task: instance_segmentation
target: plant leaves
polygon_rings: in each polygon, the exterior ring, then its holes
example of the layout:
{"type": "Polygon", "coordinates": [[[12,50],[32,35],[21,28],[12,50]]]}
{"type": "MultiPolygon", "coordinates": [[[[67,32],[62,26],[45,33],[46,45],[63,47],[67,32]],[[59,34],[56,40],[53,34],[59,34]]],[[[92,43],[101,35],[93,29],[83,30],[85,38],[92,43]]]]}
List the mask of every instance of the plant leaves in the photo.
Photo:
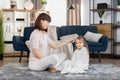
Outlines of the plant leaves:
{"type": "Polygon", "coordinates": [[[102,18],[103,15],[105,11],[104,9],[99,9],[98,12],[99,17],[102,18]]]}

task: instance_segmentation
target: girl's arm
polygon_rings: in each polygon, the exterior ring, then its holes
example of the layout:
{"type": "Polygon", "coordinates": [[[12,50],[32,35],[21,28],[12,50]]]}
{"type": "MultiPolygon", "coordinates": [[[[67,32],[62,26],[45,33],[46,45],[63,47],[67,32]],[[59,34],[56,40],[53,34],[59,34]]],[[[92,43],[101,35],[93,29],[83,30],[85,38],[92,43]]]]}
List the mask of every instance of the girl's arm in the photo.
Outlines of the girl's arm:
{"type": "Polygon", "coordinates": [[[39,59],[41,59],[43,57],[42,52],[41,54],[37,48],[33,48],[32,50],[34,54],[35,57],[39,59]]]}

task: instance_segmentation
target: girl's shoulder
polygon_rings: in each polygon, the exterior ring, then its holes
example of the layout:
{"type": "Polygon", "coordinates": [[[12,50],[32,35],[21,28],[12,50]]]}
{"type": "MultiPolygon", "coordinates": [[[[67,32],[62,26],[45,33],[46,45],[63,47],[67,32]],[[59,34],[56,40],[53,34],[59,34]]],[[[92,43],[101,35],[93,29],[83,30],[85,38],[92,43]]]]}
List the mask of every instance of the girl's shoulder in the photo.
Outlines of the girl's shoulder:
{"type": "Polygon", "coordinates": [[[87,51],[89,50],[85,47],[81,48],[81,51],[87,51]]]}
{"type": "Polygon", "coordinates": [[[85,47],[80,48],[82,49],[75,49],[74,52],[79,52],[83,51],[87,51],[89,50],[85,47]]]}
{"type": "Polygon", "coordinates": [[[75,48],[74,53],[79,53],[88,51],[86,47],[82,47],[81,49],[76,49],[75,48]]]}
{"type": "Polygon", "coordinates": [[[84,49],[88,49],[85,47],[81,48],[84,49]]]}
{"type": "Polygon", "coordinates": [[[77,49],[74,51],[79,50],[87,50],[87,48],[85,47],[80,48],[82,49],[77,49]]]}

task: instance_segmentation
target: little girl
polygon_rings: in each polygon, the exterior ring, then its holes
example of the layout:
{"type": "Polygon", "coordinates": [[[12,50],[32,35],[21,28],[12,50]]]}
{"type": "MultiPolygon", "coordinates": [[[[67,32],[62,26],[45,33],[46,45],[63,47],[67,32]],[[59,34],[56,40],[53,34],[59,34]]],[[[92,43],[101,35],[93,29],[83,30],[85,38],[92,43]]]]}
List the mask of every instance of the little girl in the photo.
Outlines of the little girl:
{"type": "Polygon", "coordinates": [[[78,37],[75,41],[75,44],[76,48],[73,54],[73,56],[71,60],[67,60],[63,62],[60,66],[56,67],[59,71],[62,71],[60,72],[64,74],[67,73],[86,73],[87,68],[88,70],[89,62],[89,52],[88,51],[86,42],[82,36],[78,37]]]}

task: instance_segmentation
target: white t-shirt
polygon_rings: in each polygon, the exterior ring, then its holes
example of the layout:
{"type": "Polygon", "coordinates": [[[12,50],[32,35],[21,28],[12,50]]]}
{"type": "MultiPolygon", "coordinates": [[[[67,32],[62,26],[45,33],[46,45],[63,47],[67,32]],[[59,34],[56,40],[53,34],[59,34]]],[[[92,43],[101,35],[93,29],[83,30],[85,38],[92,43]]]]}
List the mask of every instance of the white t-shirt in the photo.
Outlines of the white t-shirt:
{"type": "Polygon", "coordinates": [[[54,42],[50,39],[45,31],[43,31],[35,29],[31,34],[30,37],[30,56],[29,60],[39,60],[36,58],[35,57],[32,52],[33,52],[32,49],[34,48],[38,48],[40,53],[42,53],[43,56],[48,56],[49,54],[48,52],[47,54],[48,45],[49,43],[53,43],[54,42]]]}

